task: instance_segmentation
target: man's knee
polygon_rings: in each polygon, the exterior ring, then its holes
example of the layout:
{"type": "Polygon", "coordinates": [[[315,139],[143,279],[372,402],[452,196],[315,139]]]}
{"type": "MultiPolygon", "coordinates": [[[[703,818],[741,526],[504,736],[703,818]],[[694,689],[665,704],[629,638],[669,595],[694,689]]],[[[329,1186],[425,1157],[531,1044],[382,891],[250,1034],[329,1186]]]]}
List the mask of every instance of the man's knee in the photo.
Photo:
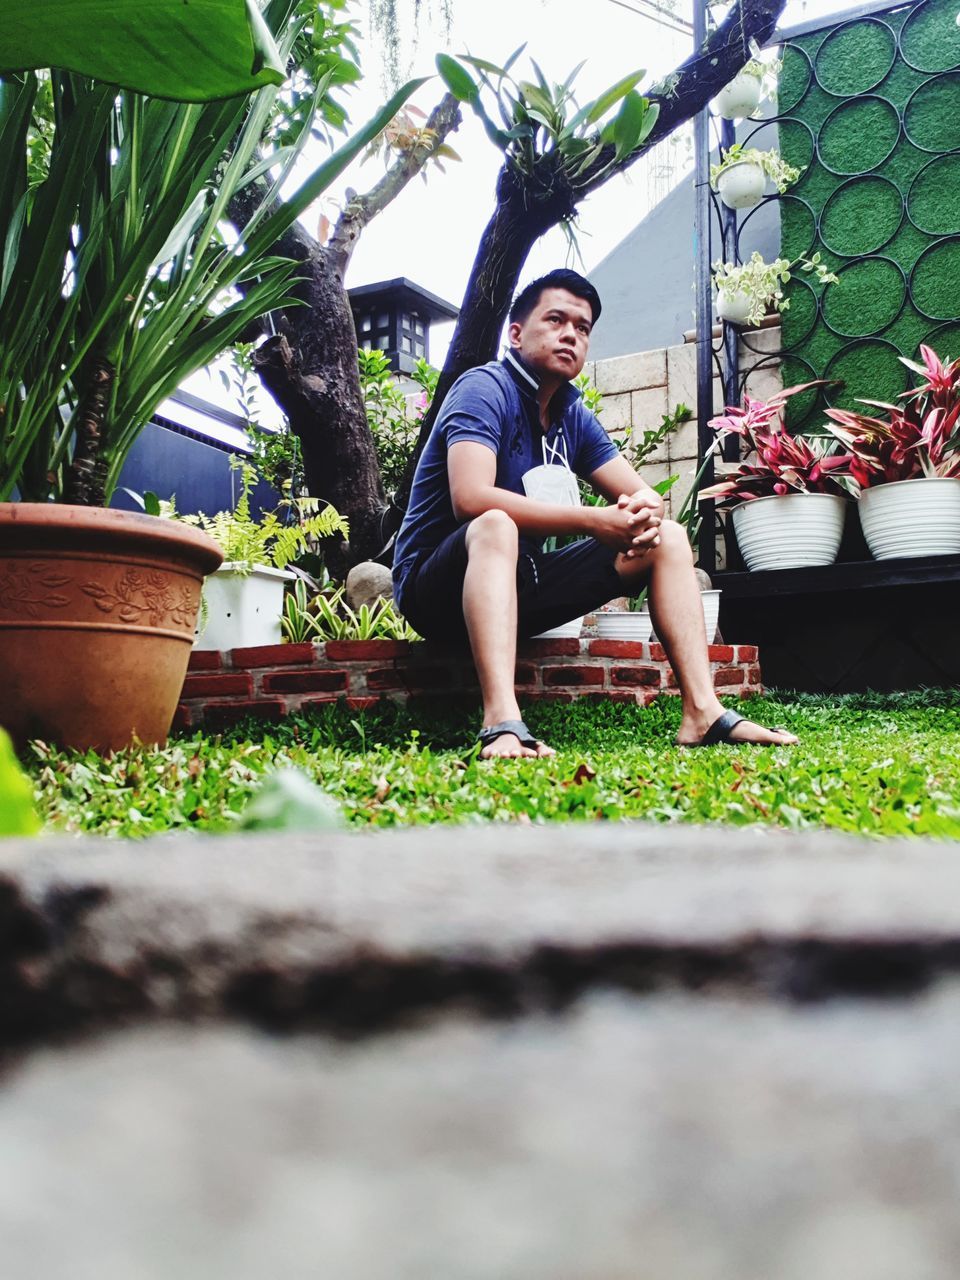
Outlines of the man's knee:
{"type": "Polygon", "coordinates": [[[498,509],[492,509],[474,518],[468,527],[466,541],[468,556],[478,554],[501,554],[516,557],[519,543],[518,526],[508,514],[498,509]]]}
{"type": "Polygon", "coordinates": [[[693,564],[693,554],[685,527],[673,520],[664,519],[660,527],[660,543],[661,553],[693,564]]]}

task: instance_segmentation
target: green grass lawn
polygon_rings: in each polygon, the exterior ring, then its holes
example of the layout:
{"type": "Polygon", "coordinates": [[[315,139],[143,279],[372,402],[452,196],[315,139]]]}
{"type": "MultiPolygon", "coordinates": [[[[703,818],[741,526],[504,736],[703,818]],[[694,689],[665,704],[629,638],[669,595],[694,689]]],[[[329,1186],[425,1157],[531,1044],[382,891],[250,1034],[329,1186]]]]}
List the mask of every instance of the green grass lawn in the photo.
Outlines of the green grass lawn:
{"type": "Polygon", "coordinates": [[[559,750],[552,760],[482,762],[470,748],[477,712],[407,710],[388,704],[359,716],[339,706],[276,726],[251,725],[226,736],[181,736],[162,750],[131,750],[109,759],[33,746],[26,759],[47,829],[131,837],[172,830],[222,831],[232,826],[268,773],[287,764],[301,768],[338,802],[348,826],[359,828],[457,821],[526,822],[636,818],[667,822],[759,823],[788,828],[820,827],[878,835],[920,834],[960,838],[960,695],[952,691],[819,698],[799,695],[758,699],[743,707],[753,718],[787,726],[803,739],[793,748],[722,747],[688,752],[673,745],[680,710],[676,698],[663,697],[646,709],[620,704],[533,705],[526,710],[529,726],[559,750]]]}

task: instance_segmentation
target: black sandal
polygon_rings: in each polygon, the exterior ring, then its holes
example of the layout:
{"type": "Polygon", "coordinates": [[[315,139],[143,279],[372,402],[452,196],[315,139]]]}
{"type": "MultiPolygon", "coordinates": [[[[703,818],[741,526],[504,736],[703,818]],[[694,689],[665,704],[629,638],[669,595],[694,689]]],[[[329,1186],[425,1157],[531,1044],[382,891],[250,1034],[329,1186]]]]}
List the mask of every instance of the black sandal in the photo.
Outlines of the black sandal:
{"type": "Polygon", "coordinates": [[[533,749],[537,748],[539,743],[522,720],[508,720],[494,725],[481,728],[478,735],[481,750],[501,736],[511,734],[517,737],[522,746],[533,749]]]}
{"type": "MultiPolygon", "coordinates": [[[[678,746],[690,749],[723,744],[738,745],[782,745],[771,743],[767,744],[734,739],[730,735],[732,730],[739,723],[745,720],[744,716],[733,710],[727,710],[713,722],[699,741],[687,743],[677,742],[678,746]]],[[[770,732],[783,733],[790,733],[789,729],[776,725],[770,732]]]]}

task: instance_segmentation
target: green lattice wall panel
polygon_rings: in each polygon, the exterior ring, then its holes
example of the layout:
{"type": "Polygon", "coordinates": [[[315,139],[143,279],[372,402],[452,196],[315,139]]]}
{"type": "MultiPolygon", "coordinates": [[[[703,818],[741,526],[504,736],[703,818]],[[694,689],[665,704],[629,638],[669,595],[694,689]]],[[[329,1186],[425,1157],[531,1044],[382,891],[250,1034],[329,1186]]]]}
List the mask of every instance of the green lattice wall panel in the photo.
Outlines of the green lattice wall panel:
{"type": "Polygon", "coordinates": [[[796,398],[792,414],[793,425],[810,424],[814,408],[826,402],[852,408],[857,397],[889,401],[908,386],[908,373],[897,356],[914,356],[921,342],[931,344],[943,357],[960,357],[960,28],[957,24],[958,0],[926,0],[806,34],[785,45],[779,96],[781,152],[790,163],[807,166],[804,175],[781,204],[781,252],[790,258],[815,249],[840,277],[839,285],[813,290],[803,279],[788,285],[791,306],[783,316],[784,380],[793,384],[816,376],[843,381],[843,386],[796,398]]]}

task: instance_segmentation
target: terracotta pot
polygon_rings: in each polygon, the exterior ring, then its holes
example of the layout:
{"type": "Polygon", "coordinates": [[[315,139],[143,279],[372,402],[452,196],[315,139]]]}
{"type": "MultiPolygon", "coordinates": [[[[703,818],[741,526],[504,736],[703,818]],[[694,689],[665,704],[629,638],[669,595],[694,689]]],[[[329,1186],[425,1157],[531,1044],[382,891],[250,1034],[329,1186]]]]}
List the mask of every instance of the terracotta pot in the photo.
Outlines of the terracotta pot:
{"type": "Polygon", "coordinates": [[[4,672],[0,721],[19,745],[33,736],[65,746],[112,751],[134,742],[163,743],[169,731],[191,652],[203,578],[222,562],[222,552],[214,540],[190,526],[145,515],[102,509],[50,504],[4,503],[0,505],[0,671],[4,672]]]}

